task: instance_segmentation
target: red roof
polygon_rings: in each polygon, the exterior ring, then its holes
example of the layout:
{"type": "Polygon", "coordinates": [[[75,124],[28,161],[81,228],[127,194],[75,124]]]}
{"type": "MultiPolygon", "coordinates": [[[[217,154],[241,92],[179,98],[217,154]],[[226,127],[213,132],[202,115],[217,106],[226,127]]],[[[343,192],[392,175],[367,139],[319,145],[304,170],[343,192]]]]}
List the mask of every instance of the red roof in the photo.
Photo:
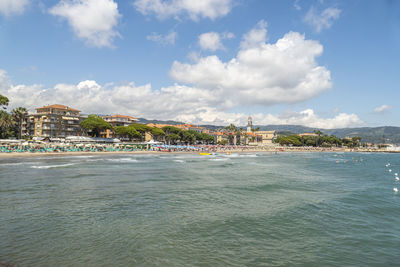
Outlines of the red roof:
{"type": "Polygon", "coordinates": [[[46,109],[51,108],[64,110],[75,111],[80,112],[80,110],[74,109],[70,107],[64,105],[58,104],[55,104],[51,105],[45,106],[38,108],[35,109],[37,110],[42,109],[46,109]]]}

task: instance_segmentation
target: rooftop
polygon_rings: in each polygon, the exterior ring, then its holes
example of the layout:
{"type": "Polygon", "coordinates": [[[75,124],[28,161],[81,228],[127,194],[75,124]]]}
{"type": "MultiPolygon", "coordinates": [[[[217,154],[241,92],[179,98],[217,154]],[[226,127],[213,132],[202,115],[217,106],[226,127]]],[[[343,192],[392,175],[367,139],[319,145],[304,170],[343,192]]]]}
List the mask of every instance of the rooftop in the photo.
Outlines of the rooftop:
{"type": "Polygon", "coordinates": [[[36,108],[36,110],[43,109],[47,109],[49,108],[58,109],[71,111],[75,111],[80,112],[80,110],[74,109],[70,107],[64,105],[58,104],[54,104],[52,105],[45,106],[38,108],[36,108]]]}
{"type": "Polygon", "coordinates": [[[136,118],[131,116],[123,115],[115,114],[117,115],[108,115],[103,117],[106,118],[127,118],[133,120],[139,120],[136,118]]]}

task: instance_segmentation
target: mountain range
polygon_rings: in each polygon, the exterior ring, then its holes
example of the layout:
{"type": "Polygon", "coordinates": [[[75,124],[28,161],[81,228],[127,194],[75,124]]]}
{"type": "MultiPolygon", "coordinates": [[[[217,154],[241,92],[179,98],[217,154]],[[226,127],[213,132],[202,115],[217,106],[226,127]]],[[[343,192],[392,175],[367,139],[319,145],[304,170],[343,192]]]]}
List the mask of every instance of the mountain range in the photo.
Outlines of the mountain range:
{"type": "MultiPolygon", "coordinates": [[[[388,143],[396,144],[400,144],[400,127],[391,126],[369,127],[346,128],[330,129],[315,128],[298,125],[254,125],[253,128],[259,127],[259,129],[264,131],[273,130],[277,131],[278,134],[285,134],[283,135],[306,133],[311,133],[317,130],[321,131],[324,134],[330,135],[334,135],[340,138],[349,137],[353,137],[357,136],[361,137],[362,142],[379,144],[388,143]]],[[[176,125],[179,124],[183,124],[183,122],[179,122],[170,120],[166,121],[156,120],[148,120],[140,117],[139,122],[142,123],[155,123],[176,125]]],[[[204,125],[199,126],[205,127],[210,130],[217,130],[225,127],[226,126],[204,125]]]]}

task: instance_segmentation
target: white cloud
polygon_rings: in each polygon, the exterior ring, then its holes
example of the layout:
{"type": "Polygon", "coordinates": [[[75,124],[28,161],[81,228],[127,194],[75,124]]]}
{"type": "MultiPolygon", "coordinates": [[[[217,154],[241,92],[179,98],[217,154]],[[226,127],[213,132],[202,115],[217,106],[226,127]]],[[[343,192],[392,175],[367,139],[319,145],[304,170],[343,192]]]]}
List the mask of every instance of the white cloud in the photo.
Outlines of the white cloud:
{"type": "MultiPolygon", "coordinates": [[[[277,115],[260,113],[251,115],[253,119],[253,123],[256,125],[300,125],[317,128],[331,129],[336,128],[345,128],[363,125],[364,123],[357,115],[351,114],[341,113],[332,118],[323,118],[315,114],[312,109],[308,109],[298,112],[292,112],[289,114],[281,114],[277,115]]],[[[248,116],[248,114],[238,113],[233,113],[221,112],[214,108],[209,108],[197,113],[180,115],[176,118],[182,121],[190,121],[191,123],[198,124],[226,125],[232,123],[239,125],[246,125],[248,116]]]]}
{"type": "MultiPolygon", "coordinates": [[[[190,64],[174,62],[171,68],[171,76],[179,83],[159,89],[153,89],[150,84],[138,86],[133,83],[100,85],[95,81],[83,81],[77,84],[58,84],[51,88],[45,88],[40,85],[12,85],[5,72],[0,70],[0,93],[10,98],[10,108],[22,105],[30,109],[47,104],[60,103],[80,109],[86,113],[119,113],[152,119],[174,119],[199,124],[225,125],[231,123],[245,125],[248,114],[232,112],[233,108],[258,105],[269,105],[283,103],[293,103],[308,100],[331,87],[330,74],[329,70],[317,64],[316,59],[323,51],[322,45],[315,41],[305,39],[304,35],[290,31],[275,43],[260,42],[260,38],[253,38],[251,34],[246,34],[244,40],[259,40],[241,47],[236,57],[224,63],[216,56],[196,57],[196,63],[190,64]]],[[[303,111],[277,115],[267,114],[253,114],[254,122],[258,124],[299,124],[313,127],[330,128],[354,126],[363,122],[354,114],[339,113],[332,118],[321,118],[311,108],[303,111]]],[[[260,22],[255,30],[263,32],[260,22]]]]}
{"type": "Polygon", "coordinates": [[[19,15],[22,14],[29,3],[29,0],[0,0],[0,14],[1,14],[5,16],[15,15],[19,15]]]}
{"type": "Polygon", "coordinates": [[[201,49],[206,50],[215,51],[219,49],[224,49],[224,47],[222,44],[221,39],[218,33],[214,32],[207,32],[209,33],[204,33],[199,36],[199,44],[201,48],[201,49]]]}
{"type": "Polygon", "coordinates": [[[391,110],[392,108],[393,107],[385,104],[384,105],[377,107],[374,109],[374,112],[378,114],[383,114],[391,110]]]}
{"type": "MultiPolygon", "coordinates": [[[[40,85],[12,85],[4,71],[0,70],[0,93],[10,98],[10,109],[20,106],[26,107],[32,111],[37,107],[44,105],[58,103],[67,105],[81,110],[85,113],[113,114],[119,113],[152,119],[171,119],[199,124],[227,125],[231,123],[242,125],[246,124],[248,114],[230,112],[220,108],[221,97],[218,92],[174,84],[176,85],[153,91],[150,85],[137,86],[133,83],[118,85],[113,84],[99,85],[96,81],[88,80],[75,84],[58,84],[51,88],[44,88],[40,85]]],[[[311,108],[303,111],[276,115],[259,113],[251,115],[255,124],[292,124],[323,128],[339,128],[359,125],[363,123],[357,115],[341,113],[332,118],[324,118],[317,116],[311,108]]]]}
{"type": "Polygon", "coordinates": [[[294,0],[294,4],[293,5],[295,9],[299,11],[300,10],[302,9],[300,5],[299,4],[300,0],[294,0]]]}
{"type": "MultiPolygon", "coordinates": [[[[323,47],[317,41],[305,40],[305,36],[295,32],[290,32],[273,44],[261,43],[259,37],[253,39],[253,34],[246,34],[244,38],[246,44],[238,53],[236,57],[227,62],[223,62],[216,55],[200,58],[193,64],[187,64],[175,61],[170,71],[171,77],[177,81],[186,84],[190,84],[197,88],[218,92],[225,108],[229,108],[241,105],[269,105],[281,103],[294,103],[304,101],[316,96],[331,87],[330,72],[324,67],[317,64],[315,58],[322,53],[323,47]]],[[[250,32],[263,31],[259,23],[255,30],[250,32]]]]}
{"type": "MultiPolygon", "coordinates": [[[[332,118],[323,118],[315,114],[312,109],[307,109],[297,113],[291,113],[290,115],[286,115],[274,116],[269,114],[263,117],[262,113],[258,115],[260,118],[261,124],[279,124],[298,125],[302,125],[310,127],[329,129],[338,128],[342,128],[358,126],[363,124],[363,122],[356,114],[351,114],[341,113],[332,118]]],[[[255,117],[257,120],[257,115],[255,117]]]]}
{"type": "Polygon", "coordinates": [[[224,50],[225,48],[222,43],[222,39],[230,39],[234,38],[234,34],[230,32],[225,32],[221,34],[220,34],[216,32],[208,32],[202,34],[198,37],[199,41],[199,46],[200,46],[202,50],[208,50],[213,51],[220,50],[224,50]]]}
{"type": "Polygon", "coordinates": [[[52,15],[59,16],[62,18],[67,20],[77,37],[84,40],[89,46],[104,47],[112,47],[114,38],[120,35],[115,29],[121,16],[119,12],[117,3],[112,0],[61,0],[56,6],[52,7],[49,11],[52,15]]]}
{"type": "Polygon", "coordinates": [[[315,9],[314,7],[311,7],[309,11],[307,13],[304,18],[304,21],[311,25],[315,28],[316,32],[320,32],[324,29],[329,29],[332,25],[334,20],[338,19],[340,15],[341,11],[340,9],[336,8],[328,8],[319,13],[315,9]]]}
{"type": "Polygon", "coordinates": [[[264,20],[260,20],[254,28],[244,35],[243,39],[241,43],[241,48],[243,49],[255,47],[265,44],[265,43],[267,39],[267,24],[264,20]]]}
{"type": "Polygon", "coordinates": [[[141,13],[144,15],[154,14],[160,19],[165,19],[171,17],[178,19],[180,19],[182,15],[187,15],[191,19],[196,21],[200,18],[208,18],[213,20],[219,17],[223,17],[229,13],[233,6],[232,0],[161,0],[137,0],[133,2],[134,7],[141,13]]]}
{"type": "Polygon", "coordinates": [[[165,35],[154,33],[154,32],[146,37],[147,39],[158,43],[162,45],[174,45],[177,38],[177,32],[173,31],[165,35]]]}

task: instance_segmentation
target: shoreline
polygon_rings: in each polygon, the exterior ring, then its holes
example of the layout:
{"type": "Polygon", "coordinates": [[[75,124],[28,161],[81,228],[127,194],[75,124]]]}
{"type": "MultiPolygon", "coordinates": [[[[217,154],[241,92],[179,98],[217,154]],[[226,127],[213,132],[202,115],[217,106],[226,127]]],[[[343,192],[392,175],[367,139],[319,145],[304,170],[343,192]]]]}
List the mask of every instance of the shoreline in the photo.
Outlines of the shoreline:
{"type": "MultiPolygon", "coordinates": [[[[18,158],[41,157],[75,156],[94,155],[98,156],[103,155],[127,155],[131,154],[133,155],[144,154],[154,154],[158,155],[162,154],[166,155],[177,154],[190,154],[209,153],[205,151],[173,151],[169,152],[157,151],[123,151],[103,152],[81,151],[79,152],[42,152],[36,153],[26,152],[22,152],[0,153],[0,159],[18,158]]],[[[283,149],[275,149],[267,150],[263,149],[247,150],[238,149],[228,150],[221,150],[210,152],[211,153],[223,154],[232,153],[289,153],[293,152],[302,153],[321,153],[325,152],[338,153],[400,153],[400,151],[374,150],[360,150],[338,149],[333,150],[327,149],[294,149],[287,148],[283,149]]]]}

